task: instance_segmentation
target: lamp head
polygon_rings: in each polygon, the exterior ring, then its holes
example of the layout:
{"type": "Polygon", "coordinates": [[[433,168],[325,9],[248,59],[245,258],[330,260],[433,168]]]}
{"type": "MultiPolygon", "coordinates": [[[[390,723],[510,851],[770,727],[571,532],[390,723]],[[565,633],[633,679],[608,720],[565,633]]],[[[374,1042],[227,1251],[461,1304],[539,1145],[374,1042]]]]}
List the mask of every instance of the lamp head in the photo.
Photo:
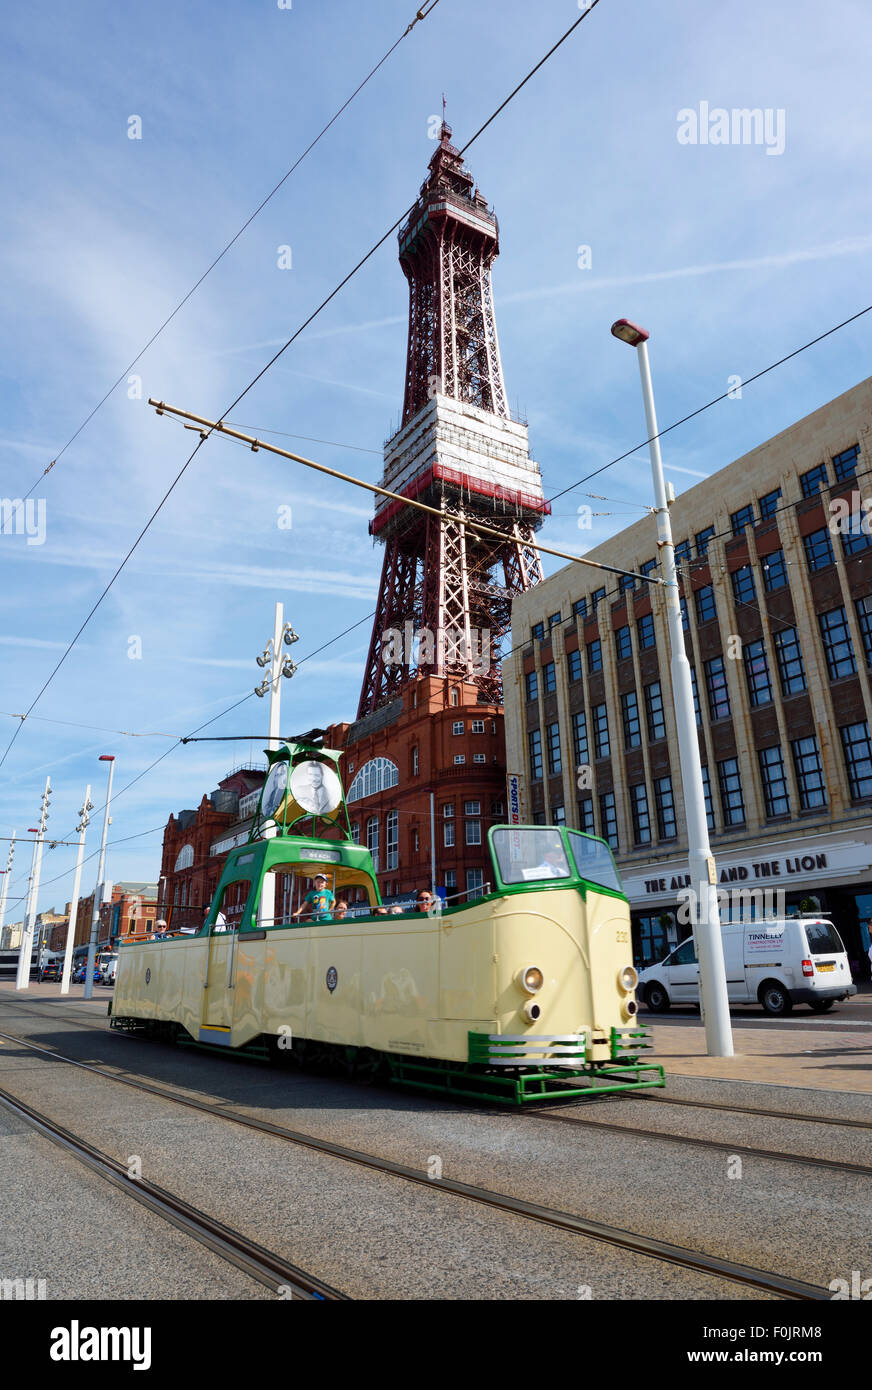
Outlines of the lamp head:
{"type": "Polygon", "coordinates": [[[635,347],[648,340],[650,335],[646,330],[627,319],[618,319],[611,327],[611,335],[635,347]]]}

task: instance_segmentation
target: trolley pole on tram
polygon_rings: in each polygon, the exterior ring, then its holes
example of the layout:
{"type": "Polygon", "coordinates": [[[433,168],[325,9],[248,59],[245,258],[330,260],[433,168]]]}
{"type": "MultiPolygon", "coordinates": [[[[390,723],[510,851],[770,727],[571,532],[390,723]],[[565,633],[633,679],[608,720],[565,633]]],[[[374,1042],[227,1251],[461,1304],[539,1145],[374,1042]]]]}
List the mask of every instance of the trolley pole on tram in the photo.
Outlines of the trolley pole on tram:
{"type": "Polygon", "coordinates": [[[29,985],[34,930],[36,918],[44,834],[49,813],[48,809],[51,795],[50,777],[47,777],[42,802],[40,818],[34,843],[30,878],[21,947],[19,955],[16,985],[17,990],[27,989],[29,985]]]}
{"type": "Polygon", "coordinates": [[[659,444],[652,382],[647,351],[648,331],[623,318],[612,325],[611,335],[637,348],[653,478],[659,554],[661,559],[671,653],[670,673],[678,736],[680,766],[686,815],[693,912],[693,933],[699,962],[701,1007],[704,1021],[708,1056],[730,1057],[734,1053],[719,912],[716,867],[710,846],[690,672],[684,641],[671,524],[659,444]]]}
{"type": "Polygon", "coordinates": [[[104,877],[105,852],[110,813],[112,786],[114,771],[114,755],[100,755],[99,760],[109,762],[109,772],[105,807],[94,897],[84,985],[84,997],[89,1000],[93,994],[93,980],[102,901],[105,890],[104,877]]]}
{"type": "Polygon", "coordinates": [[[89,783],[86,789],[84,801],[80,813],[81,818],[77,829],[79,833],[79,841],[70,908],[61,989],[61,995],[69,993],[75,932],[77,920],[78,905],[86,830],[89,823],[89,813],[93,808],[90,798],[91,788],[89,783]]]}

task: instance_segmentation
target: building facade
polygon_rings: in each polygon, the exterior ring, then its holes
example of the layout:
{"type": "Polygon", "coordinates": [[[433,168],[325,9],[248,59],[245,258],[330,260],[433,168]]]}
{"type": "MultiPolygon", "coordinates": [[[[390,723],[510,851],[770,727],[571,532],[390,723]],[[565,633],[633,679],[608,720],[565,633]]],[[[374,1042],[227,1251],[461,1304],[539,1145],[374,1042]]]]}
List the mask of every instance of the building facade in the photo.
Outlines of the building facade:
{"type": "Polygon", "coordinates": [[[197,808],[170,815],[164,834],[158,896],[158,918],[164,918],[173,928],[202,925],[205,910],[211,902],[227,855],[231,849],[247,840],[251,828],[266,770],[265,766],[252,765],[233,769],[209,796],[204,795],[197,808]]]}
{"type": "MultiPolygon", "coordinates": [[[[832,912],[858,977],[867,975],[868,922],[872,917],[872,529],[872,466],[872,381],[868,379],[686,492],[671,505],[687,656],[691,665],[708,820],[722,888],[770,890],[775,908],[832,912]]],[[[565,823],[606,838],[614,849],[631,905],[636,960],[647,965],[688,933],[678,896],[687,876],[687,842],[669,669],[669,642],[661,590],[572,564],[513,602],[513,652],[504,664],[508,771],[521,774],[524,816],[541,823],[565,823]]],[[[586,558],[659,577],[655,519],[649,516],[587,553],[586,558]]]]}

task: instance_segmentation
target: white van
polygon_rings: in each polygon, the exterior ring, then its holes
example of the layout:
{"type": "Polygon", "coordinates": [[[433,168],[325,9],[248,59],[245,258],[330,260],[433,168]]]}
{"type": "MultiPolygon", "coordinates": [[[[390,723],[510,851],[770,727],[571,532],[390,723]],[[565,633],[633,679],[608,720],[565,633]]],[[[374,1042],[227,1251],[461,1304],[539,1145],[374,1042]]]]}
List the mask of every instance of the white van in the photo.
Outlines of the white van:
{"type": "MultiPolygon", "coordinates": [[[[767,1014],[784,1016],[798,1003],[808,1003],[814,1012],[825,1013],[836,1002],[856,993],[843,943],[832,922],[817,916],[721,924],[729,1003],[734,1004],[760,1003],[767,1014]]],[[[653,1013],[666,1011],[672,1003],[699,1003],[699,971],[694,941],[691,936],[660,962],[640,971],[637,995],[653,1013]]]]}
{"type": "Polygon", "coordinates": [[[115,954],[101,956],[100,967],[101,971],[100,982],[104,984],[114,985],[116,977],[118,962],[118,955],[115,954]]]}

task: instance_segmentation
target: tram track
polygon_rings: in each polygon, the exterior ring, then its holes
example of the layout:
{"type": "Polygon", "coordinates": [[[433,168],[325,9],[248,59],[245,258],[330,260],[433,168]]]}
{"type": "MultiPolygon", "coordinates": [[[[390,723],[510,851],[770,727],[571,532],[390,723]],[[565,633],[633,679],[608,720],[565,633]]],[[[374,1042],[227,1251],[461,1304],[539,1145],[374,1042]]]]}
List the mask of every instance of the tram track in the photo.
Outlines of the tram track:
{"type": "Polygon", "coordinates": [[[121,1163],[0,1087],[0,1106],[80,1162],[91,1171],[214,1253],[278,1295],[312,1301],[346,1301],[348,1296],[260,1245],[160,1186],[142,1177],[133,1178],[121,1163]]]}
{"type": "MultiPolygon", "coordinates": [[[[282,1140],[317,1153],[448,1194],[550,1227],[599,1241],[607,1245],[732,1282],[783,1298],[807,1301],[827,1301],[831,1295],[824,1287],[654,1238],[448,1177],[432,1178],[427,1171],[357,1149],[171,1091],[163,1086],[114,1073],[92,1063],[84,1062],[1,1030],[0,1038],[23,1046],[39,1054],[155,1097],[282,1140]]],[[[28,1108],[0,1088],[0,1100],[28,1108]]],[[[120,1164],[114,1164],[116,1171],[127,1174],[120,1164]]],[[[626,1126],[613,1126],[627,1133],[626,1126]]]]}

